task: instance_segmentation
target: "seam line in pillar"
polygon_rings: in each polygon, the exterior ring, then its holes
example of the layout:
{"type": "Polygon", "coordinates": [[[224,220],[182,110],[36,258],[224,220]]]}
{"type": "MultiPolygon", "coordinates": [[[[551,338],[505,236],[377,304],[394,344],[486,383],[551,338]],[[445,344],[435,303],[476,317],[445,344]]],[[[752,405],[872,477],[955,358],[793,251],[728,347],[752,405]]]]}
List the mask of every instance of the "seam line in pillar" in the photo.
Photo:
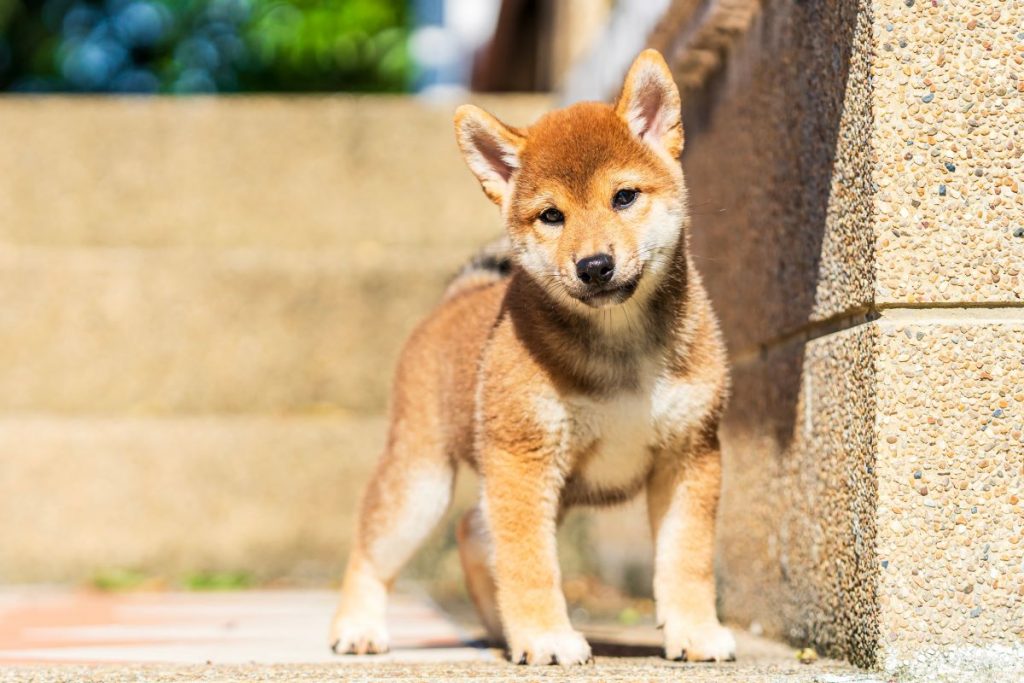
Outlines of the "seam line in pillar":
{"type": "Polygon", "coordinates": [[[742,351],[731,354],[731,364],[735,366],[742,365],[762,358],[775,349],[797,341],[805,343],[824,336],[842,331],[868,323],[878,319],[880,313],[873,307],[859,307],[833,316],[823,320],[811,321],[789,332],[777,336],[772,339],[742,351]]]}
{"type": "Polygon", "coordinates": [[[823,320],[813,321],[751,348],[732,354],[731,362],[735,367],[761,358],[775,349],[797,341],[804,343],[871,322],[892,323],[907,323],[911,322],[939,324],[1024,322],[1024,302],[1006,302],[908,303],[902,302],[852,309],[823,320]]]}
{"type": "Polygon", "coordinates": [[[916,323],[937,325],[944,324],[991,324],[1024,323],[1024,306],[1003,306],[1001,307],[947,307],[926,308],[914,307],[887,307],[881,310],[880,323],[903,324],[912,324],[916,323]]]}

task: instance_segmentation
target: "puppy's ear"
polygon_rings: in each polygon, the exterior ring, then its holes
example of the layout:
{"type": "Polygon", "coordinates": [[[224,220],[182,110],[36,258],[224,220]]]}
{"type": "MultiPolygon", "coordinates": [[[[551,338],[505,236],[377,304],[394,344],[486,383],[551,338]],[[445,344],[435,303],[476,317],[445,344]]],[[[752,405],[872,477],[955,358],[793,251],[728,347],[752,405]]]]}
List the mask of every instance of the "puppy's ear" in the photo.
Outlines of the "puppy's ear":
{"type": "Polygon", "coordinates": [[[681,117],[681,104],[679,92],[668,66],[659,52],[653,49],[647,49],[638,56],[630,68],[615,107],[617,113],[627,124],[634,134],[657,151],[678,160],[682,152],[684,139],[681,117]]]}
{"type": "Polygon", "coordinates": [[[469,167],[479,180],[485,193],[496,204],[501,206],[510,190],[510,179],[520,166],[520,158],[525,142],[525,136],[518,130],[507,126],[483,110],[473,105],[462,105],[456,111],[454,120],[458,144],[469,167]]]}

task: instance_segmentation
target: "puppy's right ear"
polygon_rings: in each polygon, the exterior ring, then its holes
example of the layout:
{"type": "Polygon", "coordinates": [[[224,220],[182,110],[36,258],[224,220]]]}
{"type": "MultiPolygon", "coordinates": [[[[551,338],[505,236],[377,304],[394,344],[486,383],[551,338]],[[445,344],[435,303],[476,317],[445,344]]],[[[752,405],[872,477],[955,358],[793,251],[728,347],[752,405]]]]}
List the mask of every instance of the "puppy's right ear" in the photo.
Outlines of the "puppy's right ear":
{"type": "Polygon", "coordinates": [[[518,130],[507,126],[483,110],[473,105],[462,105],[456,111],[454,120],[458,144],[469,167],[479,180],[486,195],[498,206],[502,206],[510,189],[510,179],[520,166],[520,158],[525,142],[525,136],[518,130]]]}

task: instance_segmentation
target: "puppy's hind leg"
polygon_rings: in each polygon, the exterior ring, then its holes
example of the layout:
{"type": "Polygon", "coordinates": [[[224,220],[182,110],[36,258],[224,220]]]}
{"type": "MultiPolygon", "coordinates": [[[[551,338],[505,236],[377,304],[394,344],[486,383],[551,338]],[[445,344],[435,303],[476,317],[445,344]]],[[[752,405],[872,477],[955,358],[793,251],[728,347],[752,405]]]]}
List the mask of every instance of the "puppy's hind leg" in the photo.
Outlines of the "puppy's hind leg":
{"type": "Polygon", "coordinates": [[[481,621],[490,639],[495,642],[504,641],[501,621],[497,605],[496,588],[490,565],[491,539],[482,510],[478,505],[466,513],[462,518],[457,528],[457,538],[460,557],[469,592],[481,621]]]}
{"type": "Polygon", "coordinates": [[[389,645],[385,619],[388,590],[400,570],[445,513],[451,500],[456,468],[455,462],[446,455],[440,442],[430,443],[422,430],[397,429],[402,420],[396,420],[386,452],[381,459],[365,493],[352,549],[342,586],[342,595],[330,632],[331,647],[338,654],[360,654],[386,652],[389,645]]]}

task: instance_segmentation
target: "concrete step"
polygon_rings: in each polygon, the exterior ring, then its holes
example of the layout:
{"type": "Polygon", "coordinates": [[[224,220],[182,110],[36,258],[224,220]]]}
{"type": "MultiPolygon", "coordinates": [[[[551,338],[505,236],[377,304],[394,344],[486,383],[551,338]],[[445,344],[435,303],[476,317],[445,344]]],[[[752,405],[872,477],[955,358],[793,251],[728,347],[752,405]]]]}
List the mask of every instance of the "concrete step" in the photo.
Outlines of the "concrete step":
{"type": "MultiPolygon", "coordinates": [[[[378,96],[287,97],[241,96],[228,98],[143,99],[107,98],[9,98],[0,102],[0,217],[0,244],[66,246],[349,248],[366,241],[390,245],[473,245],[500,227],[497,210],[488,202],[458,154],[451,118],[455,103],[433,106],[415,98],[378,96]]],[[[529,124],[550,105],[547,96],[517,95],[473,98],[513,124],[529,124]]]]}
{"type": "MultiPolygon", "coordinates": [[[[336,576],[346,551],[357,496],[385,435],[382,413],[398,351],[412,327],[437,303],[449,278],[478,246],[500,233],[498,212],[483,196],[455,148],[450,106],[436,107],[409,98],[340,97],[165,100],[24,98],[0,102],[0,298],[0,508],[0,580],[80,580],[103,568],[128,568],[165,576],[203,569],[242,569],[260,576],[336,576]]],[[[512,122],[527,123],[547,106],[547,97],[485,97],[482,104],[512,122]]]]}
{"type": "MultiPolygon", "coordinates": [[[[89,582],[98,577],[120,582],[125,570],[156,586],[175,585],[200,572],[242,572],[256,581],[283,579],[320,587],[338,579],[349,549],[360,496],[384,446],[388,422],[382,414],[326,416],[73,417],[35,414],[0,419],[0,583],[89,582]]],[[[454,539],[454,522],[477,500],[478,484],[473,471],[463,466],[458,475],[451,509],[409,564],[405,576],[427,578],[445,596],[461,592],[462,580],[454,539]]],[[[574,511],[562,528],[558,549],[567,577],[591,569],[592,544],[607,538],[588,536],[584,511],[574,511]]],[[[637,528],[636,522],[616,525],[612,514],[600,532],[620,539],[637,528]]],[[[618,569],[613,557],[607,567],[612,577],[618,569]]],[[[635,505],[622,514],[644,515],[635,505]]]]}
{"type": "Polygon", "coordinates": [[[340,575],[359,494],[384,442],[385,422],[380,416],[332,418],[216,417],[161,419],[71,419],[39,416],[0,419],[0,540],[0,582],[83,581],[103,570],[126,569],[169,578],[201,570],[246,571],[255,577],[310,576],[319,581],[340,575]]]}
{"type": "Polygon", "coordinates": [[[0,381],[0,413],[25,411],[82,414],[140,414],[294,412],[333,410],[378,411],[384,409],[395,358],[410,329],[438,302],[447,281],[474,249],[371,248],[309,251],[146,249],[0,249],[0,381]]]}

